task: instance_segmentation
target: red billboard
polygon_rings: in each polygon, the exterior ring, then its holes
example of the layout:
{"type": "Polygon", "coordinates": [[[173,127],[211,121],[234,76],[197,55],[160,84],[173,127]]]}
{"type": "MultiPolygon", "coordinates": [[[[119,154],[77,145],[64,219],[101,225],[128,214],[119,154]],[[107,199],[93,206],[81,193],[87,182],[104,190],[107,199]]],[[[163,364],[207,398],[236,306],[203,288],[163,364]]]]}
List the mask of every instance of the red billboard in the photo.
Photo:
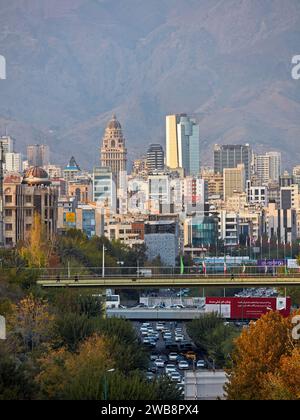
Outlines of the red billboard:
{"type": "Polygon", "coordinates": [[[274,297],[268,298],[252,298],[232,297],[226,298],[218,297],[208,298],[206,300],[206,312],[213,312],[218,313],[225,318],[230,319],[243,320],[249,320],[247,319],[255,320],[259,318],[270,311],[278,311],[285,317],[289,316],[291,311],[291,298],[278,298],[274,297]]]}

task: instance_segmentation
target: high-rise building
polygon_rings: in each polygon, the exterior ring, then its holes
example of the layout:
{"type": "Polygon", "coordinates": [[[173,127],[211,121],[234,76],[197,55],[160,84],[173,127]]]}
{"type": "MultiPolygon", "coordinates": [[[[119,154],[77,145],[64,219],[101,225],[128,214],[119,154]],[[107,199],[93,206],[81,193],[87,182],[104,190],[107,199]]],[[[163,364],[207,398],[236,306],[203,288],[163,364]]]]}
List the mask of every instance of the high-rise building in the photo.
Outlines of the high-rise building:
{"type": "Polygon", "coordinates": [[[189,117],[185,114],[181,114],[177,115],[170,115],[166,117],[166,165],[171,169],[183,168],[186,175],[192,175],[197,176],[200,172],[200,132],[199,125],[197,124],[195,119],[189,117]]]}
{"type": "Polygon", "coordinates": [[[190,176],[188,175],[196,176],[200,174],[200,129],[195,119],[190,118],[186,116],[181,116],[177,129],[178,137],[179,163],[179,167],[184,169],[185,175],[190,176]]]}
{"type": "Polygon", "coordinates": [[[163,147],[159,144],[151,144],[148,149],[147,154],[147,168],[149,172],[162,171],[164,171],[164,152],[163,147]]]}
{"type": "Polygon", "coordinates": [[[110,168],[110,169],[115,177],[118,188],[119,182],[119,177],[120,173],[126,171],[127,167],[127,150],[125,144],[125,139],[123,135],[122,128],[120,123],[117,119],[115,115],[113,115],[106,128],[101,149],[101,166],[104,168],[110,168]]]}
{"type": "Polygon", "coordinates": [[[35,214],[39,215],[46,234],[48,239],[53,238],[57,230],[58,193],[56,188],[52,186],[47,174],[42,168],[32,167],[26,173],[23,180],[20,175],[12,174],[5,177],[4,182],[4,209],[5,215],[4,234],[6,246],[15,246],[19,241],[28,239],[31,233],[33,227],[35,214]]]}
{"type": "Polygon", "coordinates": [[[245,169],[244,165],[240,164],[235,168],[225,168],[223,172],[224,176],[223,175],[224,181],[224,198],[225,202],[229,197],[231,197],[236,193],[240,193],[244,192],[246,188],[245,169]]]}
{"type": "Polygon", "coordinates": [[[170,267],[174,267],[176,264],[176,258],[179,253],[179,228],[178,223],[172,220],[161,220],[157,221],[150,221],[145,223],[145,243],[147,251],[146,251],[148,259],[152,261],[154,259],[159,256],[163,264],[170,267]]]}
{"type": "Polygon", "coordinates": [[[22,157],[20,153],[6,153],[5,156],[5,171],[8,172],[14,172],[21,173],[22,171],[22,157]]]}
{"type": "Polygon", "coordinates": [[[254,160],[254,171],[260,183],[265,184],[272,182],[278,182],[281,174],[281,153],[277,152],[270,152],[263,155],[255,155],[254,160]]]}
{"type": "Polygon", "coordinates": [[[279,179],[282,171],[282,156],[280,152],[271,152],[267,153],[268,158],[269,156],[270,162],[270,178],[272,182],[278,182],[279,179]]]}
{"type": "Polygon", "coordinates": [[[166,163],[167,167],[171,169],[175,169],[179,168],[179,158],[178,143],[177,126],[180,119],[180,115],[168,115],[166,118],[166,163]]]}
{"type": "Polygon", "coordinates": [[[42,144],[38,144],[34,145],[31,145],[27,146],[27,158],[29,166],[36,166],[41,167],[48,166],[50,162],[50,150],[48,145],[42,144]]]}
{"type": "Polygon", "coordinates": [[[4,155],[5,155],[8,153],[13,153],[14,151],[14,143],[15,143],[14,139],[10,136],[5,135],[0,137],[0,145],[2,146],[4,155]]]}
{"type": "Polygon", "coordinates": [[[115,178],[109,167],[95,167],[93,173],[92,182],[93,180],[93,200],[97,205],[108,208],[114,213],[116,213],[117,203],[117,192],[116,187],[115,178]]]}
{"type": "Polygon", "coordinates": [[[249,180],[251,177],[251,173],[252,151],[250,145],[246,144],[247,145],[215,145],[214,150],[214,172],[217,173],[223,174],[223,170],[229,168],[229,169],[236,168],[239,164],[243,164],[245,168],[245,172],[246,180],[249,180]]]}

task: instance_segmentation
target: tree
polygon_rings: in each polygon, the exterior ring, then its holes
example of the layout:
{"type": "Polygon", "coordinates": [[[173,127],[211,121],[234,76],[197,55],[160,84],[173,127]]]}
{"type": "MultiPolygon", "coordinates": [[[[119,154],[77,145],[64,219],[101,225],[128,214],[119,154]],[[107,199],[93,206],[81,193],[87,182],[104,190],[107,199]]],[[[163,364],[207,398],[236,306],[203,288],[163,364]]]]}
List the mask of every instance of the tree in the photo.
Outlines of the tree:
{"type": "Polygon", "coordinates": [[[266,395],[266,383],[270,374],[274,374],[278,368],[282,357],[286,356],[290,357],[294,347],[291,331],[291,324],[289,319],[284,318],[277,312],[270,312],[255,323],[251,323],[249,329],[245,329],[235,343],[235,349],[232,355],[233,366],[229,373],[229,381],[226,387],[227,398],[231,400],[250,400],[265,399],[266,395]]]}
{"type": "Polygon", "coordinates": [[[31,352],[41,346],[46,346],[50,343],[54,336],[54,315],[50,313],[47,301],[39,298],[35,298],[31,293],[30,295],[21,300],[17,305],[13,314],[9,319],[9,330],[10,336],[17,338],[24,352],[31,352]]]}
{"type": "Polygon", "coordinates": [[[264,383],[264,399],[275,400],[300,400],[300,348],[298,347],[293,350],[291,355],[286,355],[281,358],[279,366],[275,373],[270,373],[267,377],[264,383]]]}
{"type": "Polygon", "coordinates": [[[97,328],[95,321],[89,318],[85,315],[81,315],[76,313],[68,313],[59,316],[56,321],[56,331],[58,338],[58,345],[66,347],[69,351],[74,352],[77,350],[79,344],[96,332],[97,328]]]}
{"type": "Polygon", "coordinates": [[[31,268],[43,268],[48,266],[48,262],[53,249],[53,245],[47,240],[46,233],[44,227],[41,222],[41,218],[39,214],[35,212],[34,217],[33,225],[29,237],[21,247],[19,252],[23,259],[27,262],[27,266],[31,268]]]}
{"type": "Polygon", "coordinates": [[[101,379],[106,371],[114,367],[114,362],[109,352],[108,339],[95,335],[88,339],[79,346],[78,353],[70,353],[63,349],[51,352],[40,360],[40,374],[35,378],[41,389],[42,395],[50,399],[95,400],[99,398],[103,385],[101,379]]]}
{"type": "Polygon", "coordinates": [[[85,315],[90,318],[94,317],[99,318],[103,316],[104,309],[103,307],[104,299],[100,296],[93,296],[89,290],[89,292],[66,289],[60,289],[49,294],[49,299],[50,299],[58,314],[75,313],[81,315],[85,315]]]}
{"type": "Polygon", "coordinates": [[[234,339],[239,335],[239,331],[236,327],[225,325],[223,320],[216,312],[211,314],[207,314],[196,320],[189,323],[187,327],[188,333],[199,349],[206,353],[208,356],[214,360],[216,366],[223,368],[227,361],[228,354],[230,354],[233,349],[234,343],[234,339]]]}
{"type": "Polygon", "coordinates": [[[188,334],[193,340],[197,347],[203,351],[208,351],[208,339],[209,335],[213,332],[215,328],[222,324],[223,322],[219,315],[215,313],[207,314],[202,316],[198,319],[192,321],[188,323],[187,328],[188,334]]]}
{"type": "Polygon", "coordinates": [[[157,380],[152,383],[147,381],[141,372],[130,372],[126,374],[121,371],[117,368],[117,360],[121,356],[117,353],[112,353],[111,348],[110,339],[104,336],[94,335],[80,345],[77,353],[72,353],[68,352],[64,349],[53,351],[43,357],[40,361],[40,369],[39,373],[36,377],[36,382],[39,386],[41,390],[41,398],[56,399],[81,400],[93,400],[97,401],[105,399],[112,400],[151,400],[167,398],[168,399],[180,399],[180,394],[175,385],[164,379],[157,380]]]}
{"type": "Polygon", "coordinates": [[[13,358],[6,355],[0,354],[0,400],[27,400],[33,398],[35,394],[36,388],[33,381],[26,371],[26,367],[22,364],[16,362],[13,358]]]}

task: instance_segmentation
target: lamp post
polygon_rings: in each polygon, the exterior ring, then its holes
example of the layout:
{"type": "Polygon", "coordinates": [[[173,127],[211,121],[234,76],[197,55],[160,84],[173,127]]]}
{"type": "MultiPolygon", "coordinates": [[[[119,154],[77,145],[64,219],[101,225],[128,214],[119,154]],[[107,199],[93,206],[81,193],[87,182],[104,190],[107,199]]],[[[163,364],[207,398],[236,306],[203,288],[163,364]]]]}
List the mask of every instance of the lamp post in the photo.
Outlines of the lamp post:
{"type": "Polygon", "coordinates": [[[104,244],[103,243],[102,254],[102,278],[106,277],[105,276],[105,253],[106,249],[104,244]]]}

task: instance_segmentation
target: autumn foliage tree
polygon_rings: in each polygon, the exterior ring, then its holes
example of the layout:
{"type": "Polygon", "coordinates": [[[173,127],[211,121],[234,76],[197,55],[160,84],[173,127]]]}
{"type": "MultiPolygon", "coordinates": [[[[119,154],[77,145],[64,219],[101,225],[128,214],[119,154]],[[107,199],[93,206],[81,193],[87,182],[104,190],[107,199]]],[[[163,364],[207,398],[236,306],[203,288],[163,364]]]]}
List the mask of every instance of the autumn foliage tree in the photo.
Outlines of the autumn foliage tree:
{"type": "Polygon", "coordinates": [[[29,236],[25,242],[20,248],[20,253],[21,257],[25,260],[29,268],[42,268],[47,267],[52,251],[52,243],[48,241],[44,226],[42,224],[40,215],[35,212],[34,217],[33,225],[29,236]]]}
{"type": "Polygon", "coordinates": [[[168,379],[164,378],[151,383],[146,380],[142,372],[134,371],[126,373],[118,366],[117,358],[120,358],[120,354],[111,351],[111,345],[110,338],[100,335],[95,334],[80,344],[77,352],[73,353],[69,352],[63,348],[47,353],[40,361],[40,372],[36,378],[36,382],[40,389],[42,398],[51,399],[84,400],[93,400],[97,401],[105,399],[112,400],[157,400],[165,398],[173,400],[180,399],[180,391],[168,379]]]}
{"type": "Polygon", "coordinates": [[[270,312],[255,323],[252,323],[249,328],[244,330],[241,335],[235,342],[235,349],[232,356],[232,368],[229,372],[229,381],[225,388],[227,394],[227,398],[231,400],[257,400],[280,399],[293,399],[298,395],[300,398],[300,357],[298,343],[292,339],[292,331],[293,325],[290,318],[284,318],[277,312],[270,312]]]}
{"type": "Polygon", "coordinates": [[[9,318],[9,338],[13,341],[18,342],[23,352],[32,352],[40,347],[40,346],[47,345],[51,342],[54,330],[54,315],[50,312],[48,304],[44,299],[37,298],[30,294],[19,302],[15,307],[13,314],[9,318]]]}

